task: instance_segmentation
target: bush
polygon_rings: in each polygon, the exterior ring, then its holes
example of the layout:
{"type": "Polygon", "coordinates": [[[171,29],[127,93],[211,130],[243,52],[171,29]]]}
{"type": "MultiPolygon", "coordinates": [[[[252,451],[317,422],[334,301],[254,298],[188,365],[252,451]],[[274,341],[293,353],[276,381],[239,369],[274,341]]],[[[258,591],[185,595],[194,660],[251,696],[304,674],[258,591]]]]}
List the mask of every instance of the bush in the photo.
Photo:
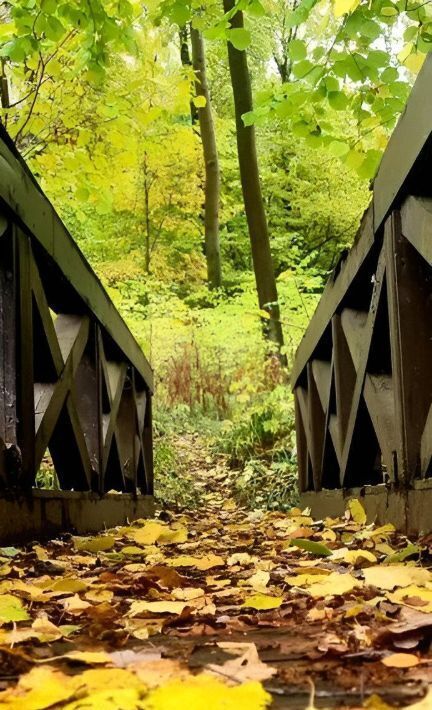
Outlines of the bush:
{"type": "Polygon", "coordinates": [[[287,510],[298,504],[299,497],[298,491],[296,459],[288,456],[284,459],[275,460],[271,462],[254,459],[249,461],[241,472],[233,472],[231,484],[234,496],[239,503],[253,509],[287,510]]]}

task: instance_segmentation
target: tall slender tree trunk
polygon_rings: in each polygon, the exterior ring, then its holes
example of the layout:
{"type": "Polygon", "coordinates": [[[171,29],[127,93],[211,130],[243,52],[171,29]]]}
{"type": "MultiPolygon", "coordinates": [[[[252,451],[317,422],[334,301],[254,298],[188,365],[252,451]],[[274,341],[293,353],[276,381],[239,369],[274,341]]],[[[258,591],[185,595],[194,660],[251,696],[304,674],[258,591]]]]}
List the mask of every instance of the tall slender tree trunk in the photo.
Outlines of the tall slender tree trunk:
{"type": "MultiPolygon", "coordinates": [[[[236,129],[238,156],[243,197],[251,245],[252,256],[259,304],[260,308],[269,314],[269,321],[263,325],[268,338],[277,344],[279,348],[283,345],[283,334],[281,325],[276,282],[270,247],[269,233],[261,189],[254,126],[244,126],[242,115],[253,110],[252,91],[246,51],[239,51],[228,41],[228,57],[235,109],[236,129]]],[[[231,28],[244,28],[243,14],[240,10],[231,19],[231,28]]],[[[223,0],[224,11],[229,12],[234,8],[235,0],[223,0]]]]}
{"type": "Polygon", "coordinates": [[[204,42],[201,32],[191,27],[192,59],[195,76],[196,95],[205,98],[205,106],[198,106],[198,114],[205,166],[205,212],[204,216],[205,234],[205,253],[207,264],[208,285],[210,289],[221,287],[222,275],[219,234],[220,175],[218,155],[215,130],[211,107],[211,103],[207,80],[204,42]]]}

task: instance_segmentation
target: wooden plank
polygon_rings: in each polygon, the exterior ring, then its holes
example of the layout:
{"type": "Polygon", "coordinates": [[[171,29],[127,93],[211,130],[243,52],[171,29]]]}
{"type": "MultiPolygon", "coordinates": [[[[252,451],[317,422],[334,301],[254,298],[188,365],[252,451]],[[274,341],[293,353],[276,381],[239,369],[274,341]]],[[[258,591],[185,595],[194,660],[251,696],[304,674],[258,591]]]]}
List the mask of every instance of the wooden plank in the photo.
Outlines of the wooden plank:
{"type": "Polygon", "coordinates": [[[340,272],[336,280],[330,279],[327,284],[309,325],[304,335],[297,351],[291,378],[292,387],[295,387],[300,376],[318,344],[333,315],[336,313],[355,277],[359,271],[374,244],[373,215],[371,206],[365,213],[359,232],[359,238],[351,250],[346,260],[342,263],[340,272]]]}
{"type": "Polygon", "coordinates": [[[384,249],[382,249],[379,256],[376,271],[374,285],[368,318],[366,326],[364,330],[363,353],[362,359],[357,369],[355,386],[353,394],[345,439],[343,449],[341,471],[341,486],[347,473],[347,471],[356,423],[359,415],[359,407],[362,394],[373,331],[383,284],[385,276],[385,262],[384,249]]]}
{"type": "Polygon", "coordinates": [[[89,320],[85,317],[81,319],[81,325],[67,359],[61,376],[47,402],[47,407],[37,430],[35,440],[35,458],[38,466],[48,446],[67,398],[73,386],[74,376],[86,346],[89,330],[89,320]]]}
{"type": "Polygon", "coordinates": [[[21,230],[15,229],[15,241],[18,258],[18,278],[19,298],[18,321],[17,372],[18,443],[21,450],[22,460],[22,487],[29,487],[33,485],[36,473],[35,458],[35,443],[34,439],[35,423],[33,403],[34,399],[33,380],[33,335],[31,273],[32,254],[30,240],[21,230]]]}
{"type": "Polygon", "coordinates": [[[146,489],[145,493],[149,495],[153,495],[153,481],[154,477],[153,462],[153,439],[152,416],[152,397],[150,392],[147,393],[147,402],[145,418],[143,438],[144,448],[144,461],[146,484],[146,489]]]}
{"type": "Polygon", "coordinates": [[[387,375],[374,375],[366,374],[364,389],[364,397],[379,443],[384,463],[390,480],[395,480],[394,457],[396,450],[395,431],[394,427],[395,409],[393,382],[392,377],[387,375]]]}
{"type": "Polygon", "coordinates": [[[342,327],[340,314],[335,314],[332,319],[332,331],[333,347],[336,411],[337,415],[336,420],[339,430],[336,435],[335,424],[334,422],[331,429],[337,455],[340,461],[347,428],[353,393],[356,379],[356,375],[348,345],[342,327]]]}
{"type": "Polygon", "coordinates": [[[424,430],[421,437],[420,456],[421,473],[422,477],[429,473],[432,457],[432,405],[430,406],[424,430]]]}
{"type": "Polygon", "coordinates": [[[308,383],[308,420],[310,432],[310,442],[309,453],[312,465],[314,489],[319,491],[322,486],[322,467],[325,433],[325,414],[322,407],[312,370],[312,364],[308,363],[307,367],[308,383]]]}
{"type": "Polygon", "coordinates": [[[14,247],[11,227],[0,218],[0,246],[2,257],[0,264],[0,404],[0,480],[4,486],[10,476],[19,476],[19,470],[12,471],[8,470],[6,455],[6,445],[16,445],[17,441],[16,381],[16,301],[14,257],[14,247]]]}
{"type": "Polygon", "coordinates": [[[409,184],[408,178],[422,150],[426,144],[432,133],[432,56],[428,55],[417,78],[403,112],[385,150],[373,187],[374,191],[374,231],[378,230],[393,207],[399,205],[410,189],[416,188],[424,193],[425,188],[431,194],[431,187],[422,180],[423,184],[415,186],[409,184]]]}
{"type": "Polygon", "coordinates": [[[303,419],[299,398],[299,386],[294,391],[295,410],[296,430],[297,463],[298,467],[299,487],[300,492],[308,491],[307,461],[308,452],[305,429],[306,423],[303,419]]]}
{"type": "Polygon", "coordinates": [[[403,235],[415,248],[421,255],[428,265],[432,267],[432,199],[421,198],[410,196],[404,203],[401,209],[401,230],[403,235]]]}
{"type": "Polygon", "coordinates": [[[322,406],[324,411],[326,412],[328,408],[331,380],[331,363],[327,361],[314,359],[312,362],[312,370],[322,406]]]}
{"type": "MultiPolygon", "coordinates": [[[[385,240],[387,253],[388,275],[388,294],[391,349],[395,396],[395,426],[397,449],[398,474],[400,482],[409,483],[416,474],[420,472],[420,456],[421,442],[430,406],[432,387],[432,305],[431,301],[432,287],[432,273],[428,265],[408,240],[402,234],[400,213],[395,211],[388,219],[385,226],[385,240]]],[[[412,236],[416,230],[415,218],[418,212],[414,209],[410,214],[409,231],[412,236]]],[[[426,222],[421,220],[419,229],[425,228],[426,222]]],[[[432,218],[429,223],[432,229],[432,218]]]]}
{"type": "Polygon", "coordinates": [[[12,210],[18,223],[36,239],[49,255],[53,258],[67,280],[99,322],[108,332],[129,361],[133,364],[151,390],[153,390],[153,374],[150,366],[137,343],[98,279],[47,198],[41,191],[26,165],[8,139],[5,143],[5,132],[1,127],[0,132],[0,202],[4,211],[12,210]]]}
{"type": "Polygon", "coordinates": [[[365,331],[368,320],[368,312],[345,308],[341,314],[341,324],[348,346],[352,361],[356,370],[358,370],[364,353],[364,343],[365,331]]]}

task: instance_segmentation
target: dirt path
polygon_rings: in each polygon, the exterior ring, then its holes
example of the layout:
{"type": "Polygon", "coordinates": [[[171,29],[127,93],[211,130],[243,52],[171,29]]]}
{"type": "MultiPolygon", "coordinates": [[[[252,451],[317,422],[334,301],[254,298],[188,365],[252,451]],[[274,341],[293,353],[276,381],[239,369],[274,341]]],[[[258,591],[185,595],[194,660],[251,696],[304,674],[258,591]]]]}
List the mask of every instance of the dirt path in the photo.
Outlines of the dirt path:
{"type": "MultiPolygon", "coordinates": [[[[432,635],[432,579],[428,541],[420,548],[411,547],[388,526],[377,528],[365,525],[361,506],[355,502],[343,520],[314,521],[297,509],[288,514],[250,512],[237,508],[230,496],[222,461],[210,461],[199,440],[186,439],[182,453],[198,486],[204,486],[204,507],[188,514],[164,513],[158,521],[143,521],[90,538],[66,538],[18,550],[11,548],[0,549],[0,638],[1,678],[0,709],[95,708],[111,710],[145,708],[149,710],[243,708],[311,708],[311,689],[315,694],[314,707],[371,707],[380,710],[417,703],[426,695],[431,672],[429,646],[432,635]]],[[[432,708],[428,699],[415,710],[432,708]]]]}

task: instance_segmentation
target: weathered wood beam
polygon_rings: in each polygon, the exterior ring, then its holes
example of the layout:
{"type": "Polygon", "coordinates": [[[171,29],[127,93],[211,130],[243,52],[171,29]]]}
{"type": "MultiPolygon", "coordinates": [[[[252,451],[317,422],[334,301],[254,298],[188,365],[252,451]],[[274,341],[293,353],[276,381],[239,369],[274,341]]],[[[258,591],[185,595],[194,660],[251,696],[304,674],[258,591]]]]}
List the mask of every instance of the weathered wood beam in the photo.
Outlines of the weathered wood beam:
{"type": "Polygon", "coordinates": [[[153,391],[153,372],[147,360],[95,274],[91,268],[49,201],[39,188],[33,176],[5,133],[4,129],[0,128],[0,210],[6,214],[12,213],[15,221],[42,246],[45,251],[56,263],[66,279],[98,321],[107,331],[144,380],[148,388],[153,391]]]}

